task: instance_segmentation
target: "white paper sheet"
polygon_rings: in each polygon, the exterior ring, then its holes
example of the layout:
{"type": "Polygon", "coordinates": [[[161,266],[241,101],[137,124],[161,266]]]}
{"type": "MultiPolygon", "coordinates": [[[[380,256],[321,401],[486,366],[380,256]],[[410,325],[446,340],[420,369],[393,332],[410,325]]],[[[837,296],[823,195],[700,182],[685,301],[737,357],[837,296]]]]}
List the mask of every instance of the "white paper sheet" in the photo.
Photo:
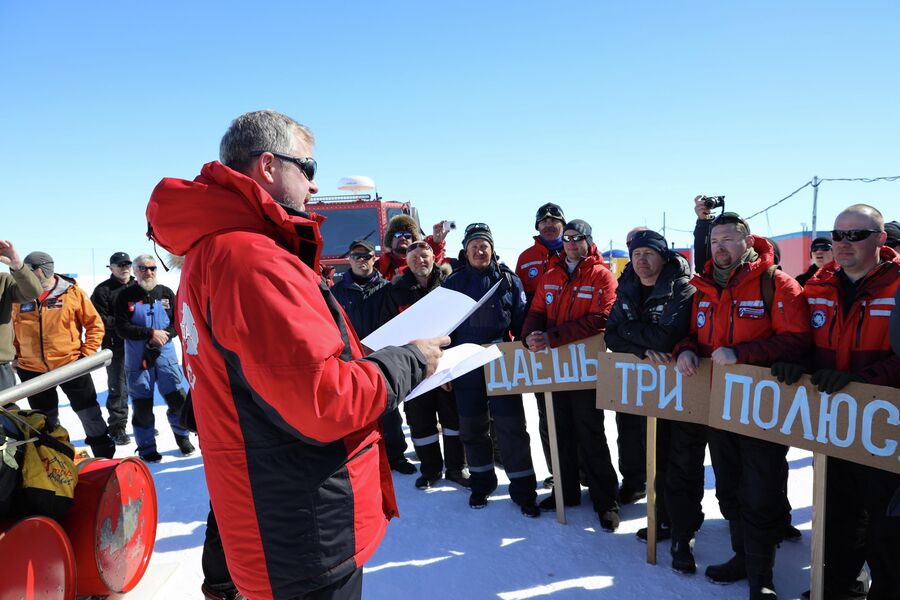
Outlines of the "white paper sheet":
{"type": "Polygon", "coordinates": [[[404,401],[408,401],[412,399],[475,369],[482,367],[493,360],[502,356],[502,353],[495,344],[486,348],[476,344],[461,344],[461,345],[445,350],[440,359],[435,373],[424,380],[408,394],[404,401]]]}
{"type": "Polygon", "coordinates": [[[493,296],[499,285],[499,280],[477,303],[467,295],[441,287],[435,289],[362,340],[362,344],[374,351],[389,346],[402,346],[414,339],[421,339],[449,335],[478,308],[493,296]]]}

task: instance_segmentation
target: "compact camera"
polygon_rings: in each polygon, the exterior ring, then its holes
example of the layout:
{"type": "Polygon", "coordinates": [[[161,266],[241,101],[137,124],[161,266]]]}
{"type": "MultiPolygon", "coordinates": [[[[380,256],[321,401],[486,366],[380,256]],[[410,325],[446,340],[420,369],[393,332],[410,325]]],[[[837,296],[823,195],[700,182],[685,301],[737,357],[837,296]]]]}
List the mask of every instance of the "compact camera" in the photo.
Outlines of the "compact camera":
{"type": "Polygon", "coordinates": [[[725,196],[703,196],[702,200],[707,209],[711,210],[720,207],[724,209],[725,203],[725,196]]]}

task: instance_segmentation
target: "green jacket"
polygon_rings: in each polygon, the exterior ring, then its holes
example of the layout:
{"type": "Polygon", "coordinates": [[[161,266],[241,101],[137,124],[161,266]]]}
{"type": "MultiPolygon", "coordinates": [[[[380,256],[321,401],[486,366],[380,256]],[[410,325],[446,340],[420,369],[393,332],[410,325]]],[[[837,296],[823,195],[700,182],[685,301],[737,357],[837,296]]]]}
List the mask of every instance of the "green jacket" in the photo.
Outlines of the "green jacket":
{"type": "Polygon", "coordinates": [[[0,364],[12,361],[15,357],[15,350],[13,342],[14,336],[13,326],[11,322],[12,304],[34,301],[43,291],[40,282],[31,270],[24,266],[20,270],[7,273],[0,273],[0,364]]]}

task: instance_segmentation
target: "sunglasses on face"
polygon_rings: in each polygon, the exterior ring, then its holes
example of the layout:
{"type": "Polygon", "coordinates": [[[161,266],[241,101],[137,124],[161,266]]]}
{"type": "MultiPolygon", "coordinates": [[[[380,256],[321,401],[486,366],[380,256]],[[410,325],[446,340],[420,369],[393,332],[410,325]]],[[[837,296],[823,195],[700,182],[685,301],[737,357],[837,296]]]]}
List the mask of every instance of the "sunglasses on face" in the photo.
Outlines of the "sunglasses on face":
{"type": "Polygon", "coordinates": [[[317,167],[316,161],[311,157],[295,157],[275,152],[261,150],[249,153],[251,157],[260,155],[267,152],[278,158],[295,164],[309,181],[314,181],[317,167]]]}
{"type": "Polygon", "coordinates": [[[833,241],[840,242],[845,239],[850,242],[856,242],[864,240],[871,236],[874,233],[879,233],[878,231],[867,229],[853,229],[849,230],[833,230],[831,233],[833,241]]]}
{"type": "Polygon", "coordinates": [[[141,265],[137,267],[138,271],[143,272],[154,272],[157,270],[157,266],[151,266],[141,265]]]}
{"type": "Polygon", "coordinates": [[[562,240],[569,243],[574,242],[578,242],[586,239],[587,236],[582,234],[578,234],[576,235],[563,235],[562,240]]]}
{"type": "Polygon", "coordinates": [[[367,261],[373,258],[375,254],[369,253],[351,253],[350,258],[354,260],[367,261]]]}
{"type": "Polygon", "coordinates": [[[121,268],[130,267],[131,267],[132,263],[130,262],[119,262],[121,263],[116,263],[116,266],[121,268]]]}
{"type": "Polygon", "coordinates": [[[829,245],[819,244],[821,245],[816,245],[811,247],[811,252],[814,252],[831,251],[833,246],[829,245]]]}
{"type": "Polygon", "coordinates": [[[393,236],[395,240],[396,239],[404,238],[407,239],[411,239],[413,238],[413,234],[412,232],[404,231],[398,231],[400,232],[395,232],[393,236]]]}

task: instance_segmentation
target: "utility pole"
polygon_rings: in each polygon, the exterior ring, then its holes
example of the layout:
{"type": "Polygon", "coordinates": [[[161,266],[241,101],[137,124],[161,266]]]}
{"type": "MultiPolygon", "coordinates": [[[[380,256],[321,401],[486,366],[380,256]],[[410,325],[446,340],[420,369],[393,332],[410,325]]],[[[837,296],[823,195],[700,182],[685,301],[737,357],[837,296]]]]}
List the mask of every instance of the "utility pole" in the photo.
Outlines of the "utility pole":
{"type": "Polygon", "coordinates": [[[666,213],[664,210],[663,216],[662,235],[665,239],[666,235],[666,213]]]}
{"type": "Polygon", "coordinates": [[[812,178],[813,194],[813,200],[812,223],[811,239],[815,239],[817,236],[817,197],[819,181],[816,175],[812,178]]]}

